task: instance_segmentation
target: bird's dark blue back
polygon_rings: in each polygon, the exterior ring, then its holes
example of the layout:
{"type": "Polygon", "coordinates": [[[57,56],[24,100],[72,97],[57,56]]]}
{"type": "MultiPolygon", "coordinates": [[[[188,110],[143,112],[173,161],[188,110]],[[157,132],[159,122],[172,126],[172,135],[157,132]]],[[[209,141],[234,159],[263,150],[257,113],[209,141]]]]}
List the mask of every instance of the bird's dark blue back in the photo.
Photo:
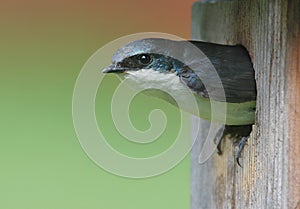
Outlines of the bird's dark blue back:
{"type": "MultiPolygon", "coordinates": [[[[229,102],[237,103],[256,100],[256,85],[254,71],[251,61],[250,57],[246,49],[242,45],[238,45],[232,46],[201,42],[197,41],[189,41],[201,50],[209,59],[214,66],[219,76],[225,91],[226,101],[229,102]]],[[[213,90],[214,85],[213,81],[207,84],[212,86],[209,87],[213,90]]],[[[210,81],[211,78],[201,75],[201,77],[210,81]]],[[[217,93],[212,93],[216,95],[209,95],[217,98],[217,93]]],[[[200,71],[195,73],[201,73],[200,71]]]]}

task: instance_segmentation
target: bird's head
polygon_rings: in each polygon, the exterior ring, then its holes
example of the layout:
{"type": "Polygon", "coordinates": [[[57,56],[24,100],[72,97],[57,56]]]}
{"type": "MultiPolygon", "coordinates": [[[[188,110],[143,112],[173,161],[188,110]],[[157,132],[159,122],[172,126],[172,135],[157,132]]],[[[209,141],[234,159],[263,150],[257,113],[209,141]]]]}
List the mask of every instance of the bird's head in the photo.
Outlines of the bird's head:
{"type": "MultiPolygon", "coordinates": [[[[146,73],[154,72],[159,73],[163,73],[161,76],[164,74],[173,73],[180,74],[182,69],[183,63],[172,57],[168,48],[172,47],[171,48],[176,51],[173,45],[175,41],[163,39],[148,38],[150,39],[143,39],[132,42],[118,49],[116,53],[112,56],[112,64],[103,70],[103,73],[116,73],[133,74],[141,70],[142,70],[146,73]]],[[[178,44],[174,45],[177,47],[178,44]]]]}
{"type": "Polygon", "coordinates": [[[195,66],[199,65],[199,56],[199,50],[187,41],[176,41],[167,39],[153,38],[148,38],[134,41],[118,49],[112,58],[112,64],[103,70],[103,73],[115,73],[119,74],[121,79],[126,78],[131,81],[131,85],[135,88],[149,88],[166,89],[171,91],[178,90],[186,85],[192,89],[196,90],[203,87],[203,85],[199,78],[190,66],[195,66]]]}

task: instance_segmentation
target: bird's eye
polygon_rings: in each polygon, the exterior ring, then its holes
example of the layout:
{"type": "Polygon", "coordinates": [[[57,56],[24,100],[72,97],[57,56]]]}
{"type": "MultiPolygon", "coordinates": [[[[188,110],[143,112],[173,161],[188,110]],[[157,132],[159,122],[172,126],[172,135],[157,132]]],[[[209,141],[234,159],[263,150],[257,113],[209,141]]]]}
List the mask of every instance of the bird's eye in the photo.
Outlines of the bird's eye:
{"type": "Polygon", "coordinates": [[[147,65],[151,63],[152,59],[150,55],[146,54],[142,54],[138,56],[138,60],[140,64],[145,65],[147,65]]]}

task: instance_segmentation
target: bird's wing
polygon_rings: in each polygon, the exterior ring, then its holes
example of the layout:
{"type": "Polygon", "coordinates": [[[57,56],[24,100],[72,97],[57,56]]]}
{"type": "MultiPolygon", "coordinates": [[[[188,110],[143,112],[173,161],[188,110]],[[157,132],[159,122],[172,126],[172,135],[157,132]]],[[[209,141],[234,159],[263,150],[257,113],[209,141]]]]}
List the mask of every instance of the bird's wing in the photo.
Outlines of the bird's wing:
{"type": "Polygon", "coordinates": [[[195,78],[193,85],[189,85],[187,81],[183,79],[183,80],[190,88],[192,86],[197,93],[205,97],[209,97],[219,101],[225,100],[221,88],[224,87],[226,102],[238,103],[256,100],[256,85],[254,75],[254,70],[249,56],[246,49],[242,45],[228,46],[216,44],[193,41],[190,42],[200,49],[207,57],[215,69],[220,78],[217,78],[213,72],[203,72],[201,67],[193,68],[193,70],[201,80],[196,81],[195,78]],[[221,80],[221,85],[217,82],[221,80]]]}

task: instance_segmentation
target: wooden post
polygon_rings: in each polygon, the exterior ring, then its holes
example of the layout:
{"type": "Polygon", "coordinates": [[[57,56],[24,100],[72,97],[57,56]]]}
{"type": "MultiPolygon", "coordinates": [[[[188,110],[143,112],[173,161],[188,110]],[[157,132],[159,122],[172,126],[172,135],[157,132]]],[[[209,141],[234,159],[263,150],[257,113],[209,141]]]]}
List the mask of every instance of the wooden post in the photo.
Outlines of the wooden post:
{"type": "MultiPolygon", "coordinates": [[[[195,145],[192,151],[191,192],[191,209],[218,208],[256,208],[300,209],[300,2],[296,0],[242,0],[240,1],[226,1],[211,3],[207,1],[203,2],[197,2],[193,5],[192,18],[192,39],[225,44],[242,44],[248,49],[254,66],[258,91],[256,121],[252,135],[242,155],[242,162],[243,168],[238,167],[234,161],[233,148],[229,139],[225,144],[224,153],[221,157],[216,154],[204,164],[199,165],[197,161],[199,153],[195,145]]],[[[202,127],[204,136],[207,121],[202,127]]],[[[196,143],[201,143],[201,135],[200,140],[196,143]]]]}

